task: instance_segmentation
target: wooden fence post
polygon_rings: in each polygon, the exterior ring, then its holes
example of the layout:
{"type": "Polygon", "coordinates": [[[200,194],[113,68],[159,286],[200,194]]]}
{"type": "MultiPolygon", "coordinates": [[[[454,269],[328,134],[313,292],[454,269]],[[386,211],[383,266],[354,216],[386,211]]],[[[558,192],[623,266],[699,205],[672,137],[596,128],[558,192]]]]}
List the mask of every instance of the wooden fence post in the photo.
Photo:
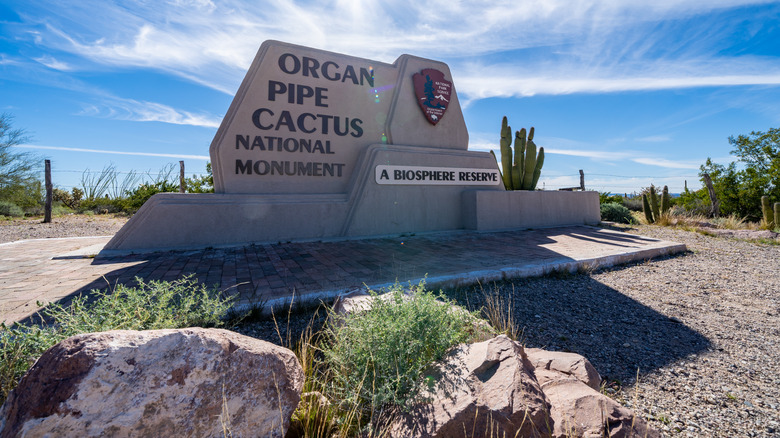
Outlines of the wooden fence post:
{"type": "Polygon", "coordinates": [[[708,173],[705,173],[702,175],[708,190],[710,199],[712,204],[711,213],[712,217],[720,217],[719,205],[719,201],[717,198],[711,178],[708,173]]]}
{"type": "Polygon", "coordinates": [[[50,223],[52,214],[53,188],[51,174],[51,165],[50,160],[46,159],[45,162],[45,185],[46,193],[44,214],[44,218],[43,223],[50,223]]]}
{"type": "Polygon", "coordinates": [[[180,187],[179,192],[181,193],[185,193],[186,186],[185,179],[185,168],[184,161],[179,161],[180,167],[180,187]]]}
{"type": "Polygon", "coordinates": [[[584,173],[582,169],[579,170],[580,178],[580,189],[583,191],[585,191],[585,186],[584,173]]]}

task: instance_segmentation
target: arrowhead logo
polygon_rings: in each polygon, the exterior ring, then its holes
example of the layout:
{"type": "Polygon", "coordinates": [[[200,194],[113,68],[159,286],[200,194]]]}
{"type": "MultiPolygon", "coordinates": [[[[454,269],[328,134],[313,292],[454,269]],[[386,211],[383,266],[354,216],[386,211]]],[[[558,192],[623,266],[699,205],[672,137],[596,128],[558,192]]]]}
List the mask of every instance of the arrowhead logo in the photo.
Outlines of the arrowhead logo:
{"type": "Polygon", "coordinates": [[[418,103],[428,121],[435,126],[441,120],[449,104],[452,88],[452,82],[446,80],[443,73],[435,69],[425,69],[418,73],[413,74],[413,82],[418,103]]]}

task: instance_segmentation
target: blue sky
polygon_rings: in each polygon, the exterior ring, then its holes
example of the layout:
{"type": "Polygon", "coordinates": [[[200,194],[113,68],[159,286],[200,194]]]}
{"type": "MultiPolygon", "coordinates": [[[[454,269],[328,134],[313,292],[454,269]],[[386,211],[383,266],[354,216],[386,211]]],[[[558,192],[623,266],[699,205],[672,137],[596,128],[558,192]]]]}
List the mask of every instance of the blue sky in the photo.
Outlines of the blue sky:
{"type": "Polygon", "coordinates": [[[154,174],[166,164],[185,160],[188,173],[204,173],[211,140],[261,42],[274,39],[386,62],[406,53],[448,62],[462,104],[473,150],[497,149],[501,117],[507,115],[513,128],[536,126],[536,144],[544,146],[547,154],[540,184],[549,189],[578,185],[578,169],[585,169],[587,188],[618,193],[631,192],[654,183],[679,193],[686,179],[691,189],[699,188],[698,167],[709,157],[722,164],[732,161],[727,137],[780,126],[780,1],[696,0],[658,0],[651,2],[622,0],[434,1],[278,1],[144,0],[134,1],[82,0],[78,2],[0,0],[0,111],[14,115],[14,126],[26,129],[33,139],[23,149],[52,160],[55,184],[64,188],[78,186],[83,169],[98,170],[112,163],[121,171],[150,171],[154,174]]]}

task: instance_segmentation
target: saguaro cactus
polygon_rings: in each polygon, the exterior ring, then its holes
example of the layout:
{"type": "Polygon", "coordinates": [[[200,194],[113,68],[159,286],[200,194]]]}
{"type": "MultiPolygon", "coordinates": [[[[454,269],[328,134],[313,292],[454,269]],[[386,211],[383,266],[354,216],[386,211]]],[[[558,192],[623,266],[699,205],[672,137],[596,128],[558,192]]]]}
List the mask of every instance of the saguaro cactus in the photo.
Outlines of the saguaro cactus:
{"type": "Polygon", "coordinates": [[[774,213],[768,196],[765,195],[761,197],[763,217],[766,224],[769,229],[772,229],[776,226],[775,221],[777,217],[774,213]]]}
{"type": "Polygon", "coordinates": [[[505,116],[502,121],[500,146],[501,154],[501,164],[502,178],[506,190],[534,190],[539,179],[544,160],[544,148],[540,148],[537,155],[537,147],[533,141],[534,127],[530,128],[527,136],[525,128],[515,132],[514,147],[514,157],[513,155],[511,137],[511,129],[505,116]]]}

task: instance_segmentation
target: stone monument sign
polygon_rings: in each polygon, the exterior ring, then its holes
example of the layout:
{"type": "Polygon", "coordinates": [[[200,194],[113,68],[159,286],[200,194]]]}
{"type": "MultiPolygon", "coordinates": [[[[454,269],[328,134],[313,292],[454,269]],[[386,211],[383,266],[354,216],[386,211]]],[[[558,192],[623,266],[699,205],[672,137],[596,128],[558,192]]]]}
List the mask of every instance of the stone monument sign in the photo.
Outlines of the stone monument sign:
{"type": "Polygon", "coordinates": [[[197,247],[246,243],[361,236],[460,229],[475,222],[473,199],[480,199],[467,191],[504,191],[496,161],[489,153],[468,151],[468,136],[455,85],[447,64],[404,54],[391,64],[274,41],[263,42],[210,146],[215,194],[159,194],[152,197],[108,244],[105,249],[130,250],[197,247]]]}

